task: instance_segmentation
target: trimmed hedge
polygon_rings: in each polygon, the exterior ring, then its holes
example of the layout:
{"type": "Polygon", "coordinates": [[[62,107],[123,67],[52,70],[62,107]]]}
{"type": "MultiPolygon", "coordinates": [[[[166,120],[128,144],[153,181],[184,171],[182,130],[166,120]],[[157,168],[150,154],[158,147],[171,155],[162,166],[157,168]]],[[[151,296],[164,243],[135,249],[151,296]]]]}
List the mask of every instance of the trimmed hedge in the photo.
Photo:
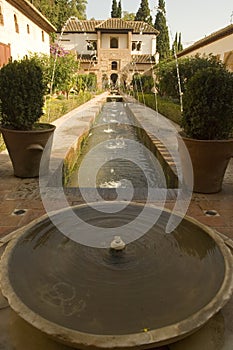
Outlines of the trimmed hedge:
{"type": "Polygon", "coordinates": [[[200,70],[194,74],[187,84],[187,89],[183,96],[184,104],[184,110],[181,125],[186,135],[187,136],[195,139],[208,140],[227,139],[232,137],[233,123],[233,74],[224,68],[211,67],[204,70],[200,70]]]}
{"type": "MultiPolygon", "coordinates": [[[[181,114],[180,105],[170,100],[157,96],[158,110],[158,112],[170,120],[180,125],[181,121],[181,114]]],[[[155,110],[156,110],[156,102],[155,95],[153,94],[145,94],[143,95],[141,93],[134,97],[136,98],[138,97],[139,102],[144,103],[149,107],[155,110]]]]}

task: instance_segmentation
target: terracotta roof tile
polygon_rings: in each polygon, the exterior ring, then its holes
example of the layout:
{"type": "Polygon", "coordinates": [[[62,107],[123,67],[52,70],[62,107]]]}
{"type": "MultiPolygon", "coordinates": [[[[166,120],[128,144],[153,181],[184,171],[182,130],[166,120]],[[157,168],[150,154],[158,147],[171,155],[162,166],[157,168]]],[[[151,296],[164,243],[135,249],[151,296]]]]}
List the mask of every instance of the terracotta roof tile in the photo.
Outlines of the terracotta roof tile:
{"type": "Polygon", "coordinates": [[[160,33],[154,27],[142,21],[127,21],[129,24],[133,26],[133,32],[136,33],[148,33],[152,34],[152,33],[156,34],[160,33]]]}
{"type": "Polygon", "coordinates": [[[104,21],[98,20],[77,20],[75,17],[74,19],[70,19],[64,29],[64,32],[96,32],[95,27],[103,22],[104,21]]]}
{"type": "Polygon", "coordinates": [[[101,22],[101,23],[96,26],[96,29],[121,29],[133,30],[133,26],[128,23],[130,22],[121,19],[119,18],[111,18],[106,20],[101,22]]]}
{"type": "Polygon", "coordinates": [[[142,54],[140,55],[132,55],[132,62],[137,63],[135,64],[140,63],[149,63],[154,64],[155,62],[155,57],[149,54],[142,54]]]}
{"type": "Polygon", "coordinates": [[[103,21],[101,20],[79,20],[75,18],[71,18],[66,25],[63,32],[91,32],[96,33],[97,30],[132,30],[133,33],[137,33],[158,34],[158,31],[152,26],[142,21],[127,21],[117,18],[111,18],[103,21]]]}

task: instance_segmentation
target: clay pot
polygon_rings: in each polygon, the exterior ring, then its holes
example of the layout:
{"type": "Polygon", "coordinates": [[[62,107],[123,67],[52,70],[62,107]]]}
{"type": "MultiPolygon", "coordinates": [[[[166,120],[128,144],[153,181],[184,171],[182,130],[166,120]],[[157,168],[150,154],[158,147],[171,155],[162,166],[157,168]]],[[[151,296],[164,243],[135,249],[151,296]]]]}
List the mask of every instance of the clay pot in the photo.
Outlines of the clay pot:
{"type": "Polygon", "coordinates": [[[41,169],[43,174],[48,170],[49,166],[49,162],[51,151],[53,134],[55,130],[55,126],[51,124],[41,124],[42,128],[35,129],[28,131],[15,130],[1,127],[0,128],[5,143],[13,166],[15,176],[25,178],[38,177],[41,169]],[[43,155],[43,168],[40,169],[40,165],[43,152],[46,152],[46,155],[43,155]]]}
{"type": "Polygon", "coordinates": [[[178,145],[183,175],[185,180],[192,169],[190,169],[190,164],[187,160],[187,155],[184,150],[184,145],[185,145],[189,153],[193,168],[193,191],[201,193],[215,193],[221,191],[222,187],[222,184],[225,172],[230,159],[233,155],[233,139],[225,140],[198,140],[185,137],[181,134],[178,134],[178,145]]]}

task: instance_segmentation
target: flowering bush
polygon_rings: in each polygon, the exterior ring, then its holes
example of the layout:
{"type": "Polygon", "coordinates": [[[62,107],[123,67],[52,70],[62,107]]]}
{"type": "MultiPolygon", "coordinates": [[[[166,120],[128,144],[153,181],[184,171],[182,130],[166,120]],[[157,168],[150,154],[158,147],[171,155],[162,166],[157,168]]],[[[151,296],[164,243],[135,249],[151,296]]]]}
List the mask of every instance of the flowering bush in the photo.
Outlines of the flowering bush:
{"type": "Polygon", "coordinates": [[[75,54],[62,48],[58,44],[53,44],[50,48],[51,55],[41,54],[37,54],[31,55],[38,63],[41,67],[43,71],[43,77],[48,89],[47,93],[49,94],[61,91],[65,91],[68,98],[69,90],[74,86],[79,67],[79,63],[75,54]]]}
{"type": "Polygon", "coordinates": [[[69,54],[69,51],[66,50],[58,44],[56,44],[54,43],[50,45],[50,54],[55,57],[63,57],[69,54]]]}

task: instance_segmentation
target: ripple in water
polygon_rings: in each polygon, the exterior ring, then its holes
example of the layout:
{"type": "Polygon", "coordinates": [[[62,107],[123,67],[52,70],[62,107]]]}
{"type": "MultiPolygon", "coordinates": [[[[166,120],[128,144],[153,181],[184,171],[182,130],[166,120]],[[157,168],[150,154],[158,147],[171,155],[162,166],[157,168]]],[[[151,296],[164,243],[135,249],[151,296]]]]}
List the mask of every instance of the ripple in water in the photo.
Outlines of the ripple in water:
{"type": "Polygon", "coordinates": [[[112,140],[108,142],[108,144],[106,146],[107,149],[120,149],[125,148],[126,145],[125,144],[124,140],[120,139],[115,139],[117,140],[113,141],[112,140]]]}
{"type": "Polygon", "coordinates": [[[106,129],[104,129],[104,133],[116,133],[116,131],[110,128],[106,129]]]}
{"type": "Polygon", "coordinates": [[[126,188],[127,186],[127,181],[123,179],[119,181],[113,181],[115,180],[110,181],[106,181],[103,183],[99,184],[99,187],[102,188],[126,188]]]}

